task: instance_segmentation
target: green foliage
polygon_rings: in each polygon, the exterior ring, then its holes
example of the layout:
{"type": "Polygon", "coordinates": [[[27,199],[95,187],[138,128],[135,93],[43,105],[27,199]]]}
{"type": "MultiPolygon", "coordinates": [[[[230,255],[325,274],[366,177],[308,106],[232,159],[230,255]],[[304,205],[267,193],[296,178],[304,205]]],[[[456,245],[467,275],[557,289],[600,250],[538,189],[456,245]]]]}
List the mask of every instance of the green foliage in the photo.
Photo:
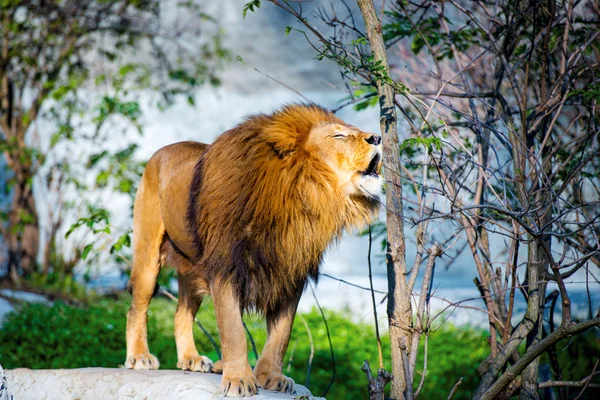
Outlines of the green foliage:
{"type": "Polygon", "coordinates": [[[574,90],[568,93],[568,98],[575,96],[580,96],[587,101],[600,99],[600,82],[592,82],[582,89],[574,90]]]}
{"type": "Polygon", "coordinates": [[[76,308],[57,302],[50,308],[40,304],[33,304],[23,307],[20,313],[9,315],[0,332],[0,339],[4,345],[0,348],[0,362],[6,368],[13,368],[20,365],[35,368],[51,368],[78,367],[109,365],[113,367],[124,361],[123,333],[125,328],[125,316],[126,310],[108,302],[84,309],[76,308]]]}
{"type": "Polygon", "coordinates": [[[133,232],[128,231],[128,232],[120,236],[115,243],[111,246],[110,253],[112,254],[116,251],[120,250],[124,247],[130,247],[131,245],[131,239],[130,234],[133,232]]]}
{"type": "MultiPolygon", "coordinates": [[[[456,382],[462,376],[463,381],[453,399],[470,399],[479,382],[479,376],[477,372],[477,367],[489,355],[489,346],[486,339],[488,334],[482,330],[466,327],[456,327],[446,323],[444,327],[430,334],[428,344],[428,359],[426,375],[421,397],[427,399],[442,399],[447,398],[449,393],[456,382]]],[[[423,348],[421,343],[416,366],[415,387],[417,387],[423,370],[423,348]]]]}
{"type": "MultiPolygon", "coordinates": [[[[248,11],[253,12],[255,12],[255,8],[256,9],[260,8],[260,0],[251,0],[251,1],[245,4],[243,8],[242,14],[244,19],[246,16],[248,11]]],[[[285,32],[289,34],[289,31],[285,32]]]]}
{"type": "Polygon", "coordinates": [[[54,270],[46,274],[35,272],[23,278],[23,285],[32,291],[42,293],[51,298],[68,299],[71,301],[85,303],[96,300],[96,296],[88,290],[69,273],[73,266],[61,266],[54,263],[54,270]]]}
{"type": "Polygon", "coordinates": [[[65,239],[69,238],[70,235],[78,228],[84,225],[91,229],[93,233],[110,233],[109,220],[109,215],[107,210],[103,209],[96,209],[90,206],[89,211],[89,216],[83,217],[78,219],[70,228],[65,235],[65,239]]]}
{"type": "Polygon", "coordinates": [[[103,188],[110,187],[117,192],[129,195],[133,201],[138,183],[143,172],[146,162],[137,161],[134,157],[138,146],[135,144],[130,144],[123,149],[113,153],[105,150],[99,153],[92,154],[89,158],[86,168],[97,168],[97,173],[95,181],[97,188],[103,188]]]}
{"type": "MultiPolygon", "coordinates": [[[[0,364],[9,369],[18,367],[41,368],[116,367],[125,361],[125,333],[126,315],[130,305],[130,296],[124,296],[117,299],[92,300],[86,308],[80,308],[57,302],[51,307],[38,304],[23,304],[17,313],[9,314],[0,331],[0,364]]],[[[479,329],[446,325],[429,333],[427,374],[420,398],[429,399],[445,399],[460,376],[463,380],[454,399],[469,399],[478,382],[477,366],[488,354],[487,333],[479,329]]],[[[347,314],[325,310],[325,314],[328,321],[335,353],[336,379],[327,399],[366,399],[366,379],[360,368],[364,359],[368,359],[374,369],[378,362],[374,330],[369,323],[352,323],[347,314]]],[[[148,335],[150,350],[161,360],[161,369],[176,369],[176,350],[173,334],[173,319],[176,303],[164,298],[154,298],[151,304],[148,316],[148,335]]],[[[560,364],[568,367],[563,371],[565,380],[578,380],[588,375],[596,359],[590,354],[600,354],[600,343],[595,332],[589,330],[587,334],[560,342],[557,347],[560,364]]],[[[332,374],[328,340],[323,321],[318,309],[302,315],[310,329],[314,346],[314,357],[308,386],[315,395],[321,395],[330,382],[332,374]]],[[[288,351],[284,361],[284,372],[301,384],[305,384],[311,343],[305,326],[299,315],[295,322],[288,351]]],[[[265,321],[253,314],[244,318],[260,352],[266,340],[265,321]]],[[[218,343],[218,334],[212,304],[208,299],[201,307],[197,317],[218,343]]],[[[198,350],[213,360],[217,360],[217,353],[206,336],[198,328],[193,329],[198,350]]],[[[385,368],[389,370],[390,351],[388,335],[382,337],[385,368]]],[[[423,339],[417,361],[415,385],[419,383],[423,365],[423,339]]],[[[257,361],[248,342],[248,352],[251,366],[257,361]]]]}
{"type": "Polygon", "coordinates": [[[406,139],[403,141],[399,148],[399,150],[401,153],[408,148],[413,148],[413,152],[415,146],[421,145],[425,147],[431,153],[434,149],[441,150],[442,148],[442,142],[439,138],[431,136],[432,137],[414,137],[406,139]]]}
{"type": "MultiPolygon", "coordinates": [[[[442,32],[439,16],[434,16],[423,18],[419,18],[414,28],[406,14],[399,11],[386,11],[385,14],[388,18],[388,22],[383,27],[383,37],[386,42],[394,42],[407,38],[412,38],[411,49],[414,54],[418,55],[424,47],[428,44],[432,47],[440,46],[435,57],[439,60],[448,59],[453,59],[454,55],[451,45],[454,45],[457,51],[462,52],[466,51],[473,45],[479,43],[478,37],[483,34],[480,29],[467,26],[454,31],[450,31],[450,33],[442,32]]],[[[449,19],[445,17],[445,21],[449,26],[451,23],[449,19]]]]}
{"type": "MultiPolygon", "coordinates": [[[[331,41],[321,38],[319,44],[323,46],[318,49],[317,60],[329,59],[337,63],[340,68],[343,76],[349,78],[350,82],[361,82],[362,84],[375,86],[377,83],[391,86],[396,93],[405,93],[409,91],[408,89],[402,82],[396,81],[390,77],[382,60],[375,60],[374,55],[369,51],[368,39],[357,29],[353,29],[350,38],[349,46],[343,45],[335,41],[331,41]]],[[[286,35],[293,30],[303,35],[308,42],[311,42],[308,33],[302,30],[293,28],[287,26],[285,31],[286,35]]],[[[373,100],[366,101],[357,104],[358,109],[362,109],[370,106],[373,100]]],[[[315,30],[311,25],[306,18],[299,18],[314,34],[315,30]]]]}
{"type": "MultiPolygon", "coordinates": [[[[69,228],[65,235],[66,239],[80,228],[85,227],[94,235],[93,241],[85,245],[81,253],[81,257],[84,261],[88,259],[89,254],[94,250],[95,244],[99,242],[103,237],[108,237],[108,244],[110,244],[110,255],[114,254],[120,258],[125,258],[125,255],[121,254],[124,249],[131,247],[131,240],[132,228],[128,229],[118,237],[114,238],[110,236],[113,232],[111,228],[110,219],[110,214],[108,210],[104,208],[97,208],[88,204],[88,215],[80,218],[69,228]]],[[[101,249],[96,249],[94,256],[100,255],[101,249]]],[[[106,247],[103,244],[102,248],[106,247]]]]}
{"type": "MultiPolygon", "coordinates": [[[[117,300],[101,299],[84,308],[69,306],[59,302],[50,307],[38,304],[27,304],[20,307],[19,312],[8,316],[0,332],[0,363],[6,368],[26,367],[31,368],[69,368],[98,366],[115,367],[123,363],[125,358],[125,327],[130,298],[125,296],[117,300]]],[[[476,377],[475,367],[486,354],[487,348],[483,332],[471,329],[461,329],[448,326],[430,335],[429,346],[430,360],[422,398],[441,398],[447,395],[459,373],[465,380],[456,398],[465,398],[466,388],[473,387],[476,377]]],[[[377,364],[377,352],[373,328],[365,323],[351,323],[347,314],[325,311],[332,337],[336,363],[336,380],[328,395],[328,399],[362,399],[366,397],[365,377],[360,369],[364,359],[368,359],[373,366],[377,364]]],[[[148,334],[150,349],[161,360],[161,368],[175,369],[177,361],[173,332],[173,318],[175,303],[162,297],[152,300],[148,318],[148,334]]],[[[309,386],[315,395],[320,395],[329,384],[332,374],[328,339],[320,312],[315,310],[302,316],[310,328],[315,349],[309,386]]],[[[301,384],[305,384],[310,351],[310,344],[305,326],[297,316],[283,370],[301,384]]],[[[265,324],[262,318],[252,315],[244,318],[260,352],[266,340],[265,324]]],[[[218,343],[218,335],[211,301],[205,301],[197,317],[218,343]]],[[[204,334],[195,327],[194,334],[198,349],[214,361],[218,355],[204,334]]],[[[384,335],[384,359],[389,370],[389,339],[384,335]]],[[[249,343],[248,348],[250,363],[254,365],[256,361],[249,343]]],[[[418,363],[422,366],[422,350],[418,363]]]]}
{"type": "Polygon", "coordinates": [[[396,39],[400,39],[408,36],[415,33],[411,24],[409,20],[404,15],[399,12],[393,11],[386,11],[385,14],[390,21],[383,26],[383,39],[386,41],[390,41],[396,39]]]}

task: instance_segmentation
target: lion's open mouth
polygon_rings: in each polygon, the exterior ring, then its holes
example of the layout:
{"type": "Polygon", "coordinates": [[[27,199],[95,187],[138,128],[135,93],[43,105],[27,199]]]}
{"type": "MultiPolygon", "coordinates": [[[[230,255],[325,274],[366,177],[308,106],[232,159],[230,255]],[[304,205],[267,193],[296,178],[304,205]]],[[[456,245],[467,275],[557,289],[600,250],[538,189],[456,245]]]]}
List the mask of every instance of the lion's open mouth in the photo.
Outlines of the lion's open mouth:
{"type": "Polygon", "coordinates": [[[378,167],[380,160],[381,157],[379,153],[376,153],[375,155],[370,162],[367,168],[367,169],[362,172],[363,175],[373,176],[377,177],[378,175],[378,167]]]}

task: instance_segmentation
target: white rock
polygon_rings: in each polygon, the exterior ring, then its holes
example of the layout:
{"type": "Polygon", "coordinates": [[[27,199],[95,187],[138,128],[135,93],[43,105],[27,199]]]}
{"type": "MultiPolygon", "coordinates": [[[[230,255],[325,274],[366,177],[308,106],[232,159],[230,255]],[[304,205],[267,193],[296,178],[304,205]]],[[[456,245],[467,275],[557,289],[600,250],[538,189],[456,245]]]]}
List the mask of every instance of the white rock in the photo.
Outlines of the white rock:
{"type": "Polygon", "coordinates": [[[13,400],[13,399],[12,395],[8,392],[8,387],[5,376],[4,375],[4,371],[1,365],[0,366],[0,400],[13,400]]]}
{"type": "MultiPolygon", "coordinates": [[[[222,375],[177,371],[173,370],[139,371],[124,369],[94,368],[43,370],[33,370],[21,368],[5,372],[11,392],[17,400],[58,400],[79,399],[84,400],[133,399],[137,400],[150,399],[192,400],[215,399],[224,398],[217,393],[222,375]]],[[[296,384],[294,396],[260,389],[258,395],[249,399],[315,399],[306,388],[296,384]]]]}

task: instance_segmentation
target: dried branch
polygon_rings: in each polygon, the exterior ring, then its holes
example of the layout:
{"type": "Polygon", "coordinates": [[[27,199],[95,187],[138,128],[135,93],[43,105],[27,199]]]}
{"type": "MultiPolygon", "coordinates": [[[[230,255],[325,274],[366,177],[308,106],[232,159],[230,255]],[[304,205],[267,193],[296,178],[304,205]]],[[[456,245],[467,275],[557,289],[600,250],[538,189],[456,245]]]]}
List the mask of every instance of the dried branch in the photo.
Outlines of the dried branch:
{"type": "Polygon", "coordinates": [[[404,395],[405,400],[414,400],[412,388],[412,377],[410,368],[406,368],[409,364],[408,350],[407,349],[406,338],[400,337],[398,340],[398,345],[401,352],[402,360],[404,368],[400,369],[404,371],[404,378],[406,383],[407,383],[405,388],[404,395]]]}
{"type": "Polygon", "coordinates": [[[318,308],[320,312],[324,322],[330,348],[330,353],[332,365],[332,377],[330,382],[324,392],[322,397],[325,397],[329,391],[331,387],[335,381],[336,375],[336,366],[334,353],[333,346],[330,334],[328,323],[322,308],[319,302],[313,287],[312,283],[309,283],[310,288],[318,308]]]}
{"type": "Polygon", "coordinates": [[[393,380],[393,376],[388,372],[380,368],[378,372],[377,378],[373,378],[371,368],[367,360],[365,360],[361,369],[366,374],[368,382],[367,388],[369,393],[369,400],[384,400],[385,396],[385,388],[389,381],[393,380]]]}
{"type": "Polygon", "coordinates": [[[371,259],[372,241],[372,235],[371,228],[369,225],[368,234],[369,240],[367,260],[368,264],[368,268],[370,287],[374,317],[375,329],[377,345],[379,361],[379,368],[382,369],[384,368],[383,360],[382,345],[379,330],[379,323],[377,313],[377,307],[375,298],[375,294],[373,286],[372,271],[371,259]]]}
{"type": "Polygon", "coordinates": [[[305,385],[307,387],[309,386],[310,376],[311,374],[312,364],[314,356],[314,344],[312,334],[309,326],[305,319],[300,315],[298,315],[303,324],[304,325],[308,335],[310,348],[310,353],[307,366],[307,370],[306,374],[305,385]]]}
{"type": "Polygon", "coordinates": [[[458,388],[462,382],[463,381],[463,377],[460,377],[458,381],[456,382],[451,391],[447,399],[447,400],[451,400],[458,388]]]}

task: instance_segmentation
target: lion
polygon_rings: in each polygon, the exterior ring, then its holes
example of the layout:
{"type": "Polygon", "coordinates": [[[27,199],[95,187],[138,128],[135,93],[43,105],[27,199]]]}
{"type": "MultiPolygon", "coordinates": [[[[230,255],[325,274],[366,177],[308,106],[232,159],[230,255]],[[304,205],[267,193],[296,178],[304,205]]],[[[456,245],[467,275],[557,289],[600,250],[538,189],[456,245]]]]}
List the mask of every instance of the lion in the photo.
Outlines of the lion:
{"type": "Polygon", "coordinates": [[[376,217],[381,189],[381,137],[346,124],[332,113],[314,104],[293,104],[269,115],[261,114],[253,115],[219,137],[210,145],[190,141],[172,144],[157,151],[148,162],[135,198],[133,264],[131,275],[132,304],[128,314],[126,336],[127,348],[126,367],[136,369],[157,369],[160,361],[149,352],[146,335],[147,311],[161,266],[168,265],[177,268],[179,289],[178,305],[175,314],[175,335],[179,369],[209,373],[213,367],[211,359],[198,353],[192,333],[194,318],[205,295],[212,295],[222,350],[222,380],[219,391],[226,396],[243,397],[257,394],[257,387],[288,393],[293,393],[294,381],[282,373],[283,358],[286,352],[298,303],[308,280],[317,281],[322,257],[328,246],[346,231],[369,224],[376,217]],[[252,310],[266,316],[268,337],[265,347],[253,370],[249,365],[242,313],[252,310]]]}

